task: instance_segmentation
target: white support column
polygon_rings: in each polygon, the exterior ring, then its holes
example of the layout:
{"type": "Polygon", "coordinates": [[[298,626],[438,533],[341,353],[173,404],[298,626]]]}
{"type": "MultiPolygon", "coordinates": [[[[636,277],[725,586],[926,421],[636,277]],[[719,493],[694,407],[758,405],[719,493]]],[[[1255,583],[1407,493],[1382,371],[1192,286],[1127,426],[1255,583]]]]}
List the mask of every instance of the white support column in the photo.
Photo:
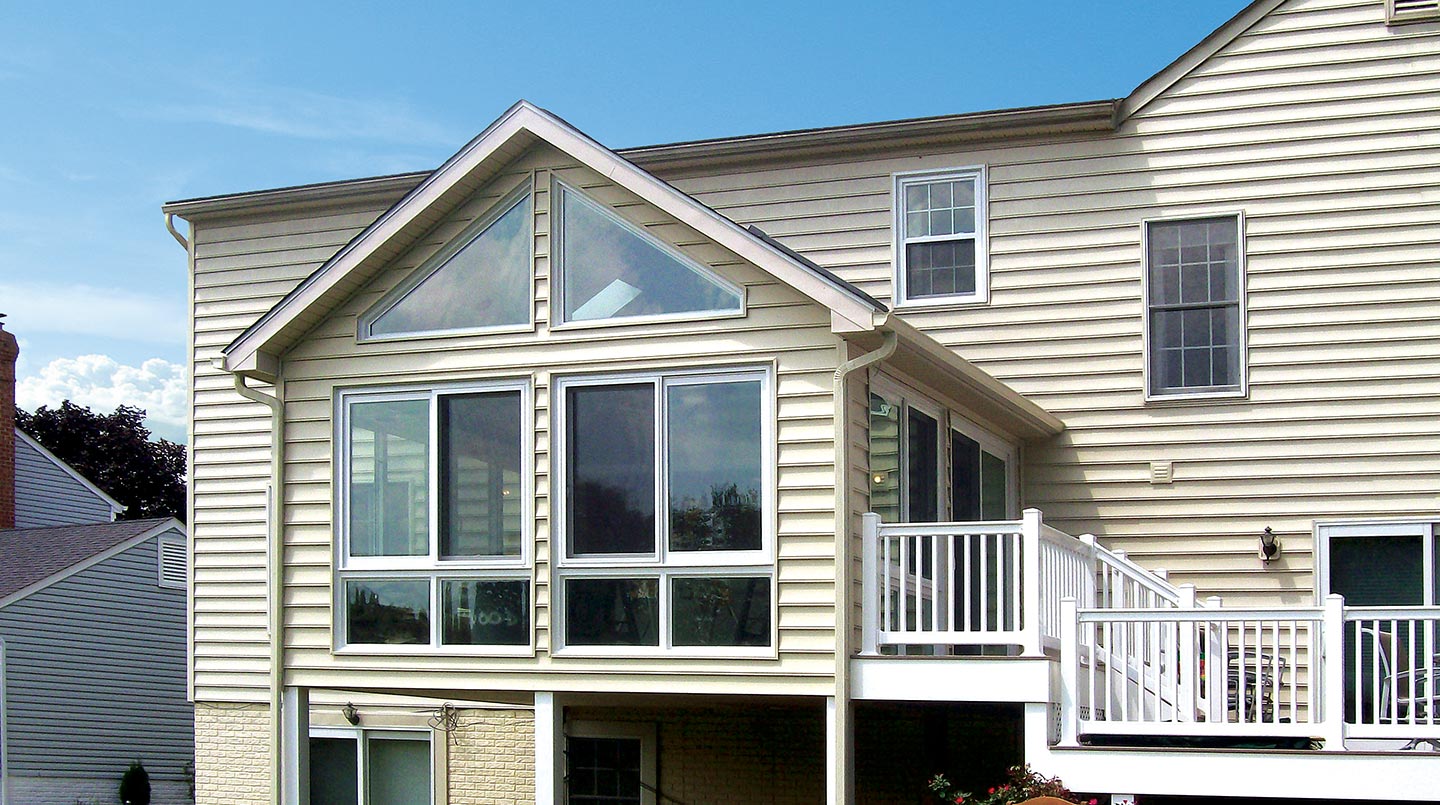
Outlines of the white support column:
{"type": "MultiPolygon", "coordinates": [[[[1060,687],[1058,704],[1060,709],[1060,729],[1059,746],[1078,747],[1078,733],[1081,650],[1079,640],[1079,627],[1076,599],[1067,597],[1060,602],[1060,687]]],[[[1096,666],[1092,648],[1092,669],[1096,666]]]]}
{"type": "Polygon", "coordinates": [[[564,778],[563,743],[564,737],[563,706],[552,692],[535,692],[534,697],[534,736],[536,805],[562,805],[564,791],[564,778]]]}
{"type": "Polygon", "coordinates": [[[879,536],[880,518],[878,514],[868,513],[862,515],[862,642],[860,655],[870,657],[879,656],[878,643],[880,625],[881,595],[879,580],[879,536]]]}
{"type": "Polygon", "coordinates": [[[1040,572],[1040,535],[1042,515],[1039,509],[1025,509],[1022,514],[1022,614],[1024,633],[1022,655],[1034,657],[1043,656],[1041,628],[1041,586],[1044,582],[1040,572]]]}
{"type": "Polygon", "coordinates": [[[826,697],[826,801],[827,805],[849,805],[854,799],[853,711],[849,711],[851,704],[836,697],[826,697]]]}
{"type": "Polygon", "coordinates": [[[285,687],[282,696],[282,750],[284,757],[282,787],[283,805],[309,805],[310,798],[309,783],[309,709],[308,688],[298,687],[285,687]]]}
{"type": "MultiPolygon", "coordinates": [[[[1222,620],[1218,626],[1215,622],[1206,622],[1204,626],[1205,633],[1203,637],[1206,645],[1207,680],[1206,691],[1208,706],[1208,720],[1212,722],[1223,723],[1227,716],[1229,688],[1228,675],[1228,652],[1226,646],[1228,635],[1221,633],[1229,626],[1223,622],[1223,613],[1216,612],[1216,618],[1222,620]]],[[[1206,599],[1206,609],[1215,611],[1223,609],[1223,599],[1218,596],[1211,596],[1206,599]]]]}
{"type": "Polygon", "coordinates": [[[1345,712],[1344,597],[1337,594],[1329,594],[1325,598],[1322,631],[1321,673],[1322,685],[1322,715],[1321,734],[1327,751],[1344,751],[1346,734],[1345,712]]]}
{"type": "MultiPolygon", "coordinates": [[[[1198,705],[1199,688],[1196,683],[1200,667],[1197,655],[1197,635],[1196,626],[1193,621],[1180,621],[1178,632],[1178,667],[1176,703],[1176,713],[1178,720],[1187,722],[1194,721],[1198,705]]],[[[1180,594],[1179,608],[1183,611],[1190,611],[1196,608],[1196,586],[1188,583],[1178,586],[1180,594]]]]}

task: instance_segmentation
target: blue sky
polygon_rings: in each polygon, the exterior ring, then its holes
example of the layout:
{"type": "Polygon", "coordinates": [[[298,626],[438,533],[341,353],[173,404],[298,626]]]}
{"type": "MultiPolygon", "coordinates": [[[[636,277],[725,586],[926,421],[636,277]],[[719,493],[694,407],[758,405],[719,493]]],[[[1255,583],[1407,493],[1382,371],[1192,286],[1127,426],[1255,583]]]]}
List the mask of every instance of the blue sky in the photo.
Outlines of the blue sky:
{"type": "Polygon", "coordinates": [[[26,409],[68,398],[108,411],[121,402],[147,407],[156,434],[183,439],[186,269],[183,252],[165,231],[158,206],[166,200],[432,168],[522,96],[545,107],[612,147],[1123,96],[1242,8],[1245,0],[954,2],[709,3],[271,3],[167,5],[91,3],[39,4],[0,0],[0,202],[0,310],[22,343],[19,400],[26,409]]]}

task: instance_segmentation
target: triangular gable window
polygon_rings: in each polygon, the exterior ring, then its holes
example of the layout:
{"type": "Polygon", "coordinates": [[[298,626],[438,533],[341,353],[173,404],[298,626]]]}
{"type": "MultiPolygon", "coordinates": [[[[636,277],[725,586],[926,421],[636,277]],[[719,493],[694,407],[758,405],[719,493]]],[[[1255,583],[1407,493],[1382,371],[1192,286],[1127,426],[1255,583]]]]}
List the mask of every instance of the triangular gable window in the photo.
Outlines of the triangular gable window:
{"type": "Polygon", "coordinates": [[[618,319],[687,316],[698,313],[734,314],[743,312],[743,290],[610,212],[607,208],[570,187],[557,182],[555,192],[559,217],[558,255],[563,321],[572,322],[618,319]]]}
{"type": "Polygon", "coordinates": [[[419,268],[405,283],[396,288],[362,318],[360,337],[375,339],[528,325],[531,320],[531,257],[532,223],[530,193],[522,192],[507,198],[419,268]]]}

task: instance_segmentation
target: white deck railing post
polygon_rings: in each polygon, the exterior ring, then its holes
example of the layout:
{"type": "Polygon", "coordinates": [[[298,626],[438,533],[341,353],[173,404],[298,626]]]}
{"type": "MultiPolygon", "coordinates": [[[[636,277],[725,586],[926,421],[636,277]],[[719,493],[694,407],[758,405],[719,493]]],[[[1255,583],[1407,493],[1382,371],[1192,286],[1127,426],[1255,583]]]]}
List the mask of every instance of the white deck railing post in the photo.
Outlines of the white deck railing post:
{"type": "MultiPolygon", "coordinates": [[[[1192,621],[1181,621],[1179,625],[1178,641],[1177,688],[1175,707],[1178,721],[1191,721],[1195,719],[1199,702],[1197,681],[1199,669],[1197,658],[1196,624],[1192,621]]],[[[1196,589],[1194,584],[1183,584],[1178,587],[1180,594],[1179,609],[1186,611],[1196,609],[1196,589]]]]}
{"type": "Polygon", "coordinates": [[[1322,710],[1320,718],[1325,749],[1332,751],[1344,751],[1346,731],[1345,714],[1344,668],[1345,664],[1344,649],[1345,642],[1344,599],[1342,595],[1330,594],[1325,598],[1320,656],[1322,688],[1321,695],[1322,710]]]}
{"type": "Polygon", "coordinates": [[[881,521],[878,514],[867,513],[862,516],[862,637],[861,656],[871,657],[879,656],[878,646],[880,625],[881,596],[879,583],[880,561],[879,529],[881,521]]]}
{"type": "MultiPolygon", "coordinates": [[[[1079,642],[1079,630],[1077,604],[1075,598],[1065,597],[1060,603],[1060,681],[1059,702],[1060,730],[1059,745],[1063,747],[1078,747],[1078,734],[1081,649],[1079,642]]],[[[1095,651],[1092,646],[1092,670],[1095,664],[1095,651]]]]}
{"type": "Polygon", "coordinates": [[[1022,519],[1022,577],[1020,581],[1022,590],[1022,600],[1021,616],[1024,633],[1022,654],[1026,656],[1042,656],[1041,584],[1040,535],[1043,522],[1041,510],[1031,508],[1023,510],[1022,519]]]}
{"type": "MultiPolygon", "coordinates": [[[[1206,622],[1204,639],[1206,656],[1206,679],[1205,694],[1207,707],[1207,720],[1211,722],[1225,722],[1228,704],[1228,649],[1226,643],[1226,636],[1223,631],[1227,626],[1218,626],[1213,622],[1206,622]]],[[[1224,604],[1220,596],[1211,596],[1206,599],[1206,609],[1220,610],[1224,604]]],[[[1224,617],[1218,613],[1216,617],[1224,617]]]]}
{"type": "Polygon", "coordinates": [[[1083,608],[1095,608],[1099,606],[1097,588],[1098,582],[1097,575],[1100,569],[1096,549],[1096,537],[1092,534],[1083,534],[1078,538],[1085,547],[1086,558],[1088,561],[1082,587],[1083,592],[1078,602],[1083,608]]]}

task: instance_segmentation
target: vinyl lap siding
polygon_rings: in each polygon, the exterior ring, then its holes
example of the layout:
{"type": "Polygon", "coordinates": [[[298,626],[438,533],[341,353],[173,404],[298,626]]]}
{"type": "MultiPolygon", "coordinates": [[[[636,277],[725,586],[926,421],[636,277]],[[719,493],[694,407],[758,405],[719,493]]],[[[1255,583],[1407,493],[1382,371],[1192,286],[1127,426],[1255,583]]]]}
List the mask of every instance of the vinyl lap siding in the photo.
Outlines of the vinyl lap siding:
{"type": "Polygon", "coordinates": [[[286,358],[287,440],[287,649],[295,683],[324,687],[393,686],[401,669],[408,687],[439,689],[533,689],[724,690],[740,675],[753,677],[746,690],[801,693],[834,692],[834,471],[831,381],[839,341],[830,333],[828,312],[548,147],[536,147],[514,163],[316,329],[286,358]],[[552,656],[551,527],[552,493],[553,381],[562,376],[660,368],[771,365],[776,367],[778,430],[778,660],[639,658],[606,660],[552,656]],[[533,377],[533,424],[536,658],[424,657],[331,652],[333,396],[337,388],[484,380],[495,377],[533,377]],[[550,296],[549,190],[551,173],[616,208],[624,216],[747,288],[748,314],[745,318],[553,330],[548,327],[550,296]],[[516,186],[530,181],[535,191],[535,333],[479,335],[356,344],[356,318],[439,247],[516,186]]]}
{"type": "Polygon", "coordinates": [[[185,591],[157,586],[157,539],[151,539],[0,609],[0,636],[5,640],[9,773],[17,776],[107,778],[117,781],[130,762],[140,758],[153,778],[184,780],[184,765],[193,758],[193,708],[186,702],[185,591]]]}
{"type": "Polygon", "coordinates": [[[194,668],[196,701],[266,701],[269,669],[266,606],[266,490],[270,479],[269,411],[236,395],[231,376],[214,369],[210,362],[230,342],[397,199],[382,196],[270,216],[202,218],[194,223],[193,346],[192,529],[194,545],[194,668]]]}
{"type": "Polygon", "coordinates": [[[1440,39],[1433,31],[1385,27],[1383,3],[1346,0],[1289,2],[1139,112],[1115,134],[1064,138],[673,180],[679,187],[740,222],[755,223],[878,297],[891,296],[891,173],[985,163],[990,173],[991,302],[984,306],[903,313],[909,320],[1067,421],[1065,434],[1027,449],[1023,502],[1044,509],[1050,522],[1072,532],[1092,531],[1148,564],[1231,600],[1300,603],[1311,599],[1311,529],[1316,519],[1358,516],[1433,516],[1440,476],[1433,400],[1440,391],[1440,277],[1433,270],[1440,235],[1440,39]],[[1195,404],[1144,401],[1140,235],[1142,219],[1202,215],[1243,210],[1247,237],[1249,399],[1195,404]],[[1285,555],[1264,572],[1254,554],[1257,535],[1268,525],[1284,539],[1285,555]],[[1174,484],[1150,486],[1149,462],[1174,461],[1174,484]]]}
{"type": "Polygon", "coordinates": [[[60,525],[110,522],[113,516],[109,503],[96,494],[22,439],[17,439],[15,445],[15,470],[16,528],[33,528],[60,525]]]}

